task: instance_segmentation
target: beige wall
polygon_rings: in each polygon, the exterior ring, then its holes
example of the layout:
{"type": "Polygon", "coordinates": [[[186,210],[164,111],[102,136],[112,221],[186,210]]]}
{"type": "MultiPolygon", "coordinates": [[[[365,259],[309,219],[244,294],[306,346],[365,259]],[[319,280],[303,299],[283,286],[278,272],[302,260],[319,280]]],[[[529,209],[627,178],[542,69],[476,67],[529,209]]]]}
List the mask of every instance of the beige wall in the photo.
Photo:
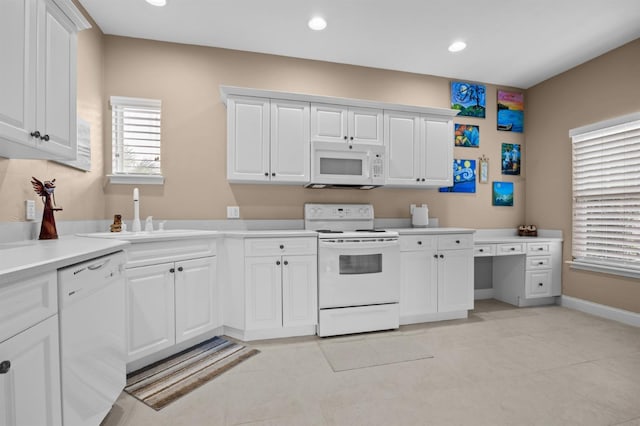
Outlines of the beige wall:
{"type": "MultiPolygon", "coordinates": [[[[431,216],[438,217],[442,226],[489,227],[514,227],[524,220],[524,177],[502,177],[500,173],[500,146],[502,142],[523,143],[523,135],[496,131],[496,86],[487,85],[487,119],[460,119],[461,122],[480,124],[481,148],[456,148],[455,158],[476,159],[483,153],[491,159],[490,179],[516,181],[515,207],[491,207],[491,185],[478,185],[476,194],[443,194],[433,190],[404,190],[378,189],[370,191],[305,189],[300,186],[287,186],[227,184],[226,178],[226,109],[220,100],[219,89],[220,84],[323,95],[366,99],[406,104],[448,108],[450,104],[450,79],[244,52],[109,36],[105,37],[106,95],[160,98],[163,103],[163,171],[167,180],[163,187],[141,186],[141,214],[167,219],[224,219],[227,205],[239,205],[242,219],[302,219],[304,202],[373,202],[377,217],[409,217],[409,203],[428,203],[431,216]]],[[[108,215],[121,212],[126,218],[132,216],[131,187],[110,185],[106,189],[108,215]]],[[[109,117],[105,115],[104,125],[108,126],[109,117]]],[[[105,156],[109,148],[108,142],[105,146],[105,156]]]]}
{"type": "MultiPolygon", "coordinates": [[[[572,209],[571,168],[571,143],[568,133],[570,129],[622,115],[640,111],[640,39],[635,41],[533,87],[527,91],[526,166],[527,170],[526,193],[526,222],[535,223],[544,228],[562,229],[565,235],[564,250],[564,260],[571,260],[571,213],[572,209]]],[[[622,279],[609,275],[574,271],[565,265],[563,271],[563,294],[640,313],[640,284],[637,279],[622,279]]]]}
{"type": "Polygon", "coordinates": [[[78,116],[89,122],[91,127],[91,145],[92,149],[91,172],[86,172],[65,166],[55,162],[40,160],[21,160],[0,158],[0,221],[25,221],[24,200],[31,199],[36,200],[37,209],[42,210],[42,205],[39,198],[34,192],[30,182],[32,175],[41,180],[56,179],[57,188],[55,194],[57,205],[64,210],[56,213],[56,219],[61,220],[73,220],[100,219],[104,217],[106,201],[103,192],[103,179],[104,173],[102,153],[104,144],[103,140],[102,117],[104,113],[102,106],[104,72],[103,53],[103,34],[92,21],[93,28],[80,33],[78,39],[78,61],[77,108],[78,116]]]}

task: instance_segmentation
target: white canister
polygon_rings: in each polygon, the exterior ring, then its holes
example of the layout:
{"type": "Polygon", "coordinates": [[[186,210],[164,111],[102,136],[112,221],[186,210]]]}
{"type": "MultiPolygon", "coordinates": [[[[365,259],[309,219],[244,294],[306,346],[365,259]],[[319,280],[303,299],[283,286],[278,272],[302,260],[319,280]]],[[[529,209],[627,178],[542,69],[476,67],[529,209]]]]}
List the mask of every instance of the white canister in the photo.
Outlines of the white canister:
{"type": "Polygon", "coordinates": [[[425,203],[420,206],[411,205],[412,223],[412,227],[427,227],[429,223],[428,207],[425,203]]]}

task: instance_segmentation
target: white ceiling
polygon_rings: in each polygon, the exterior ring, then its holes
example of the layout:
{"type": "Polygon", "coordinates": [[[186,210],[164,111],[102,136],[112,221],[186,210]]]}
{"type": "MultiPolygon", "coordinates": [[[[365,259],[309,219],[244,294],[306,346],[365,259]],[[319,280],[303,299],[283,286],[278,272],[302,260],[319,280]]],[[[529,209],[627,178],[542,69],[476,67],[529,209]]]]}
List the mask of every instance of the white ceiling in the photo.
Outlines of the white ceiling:
{"type": "Polygon", "coordinates": [[[640,0],[302,0],[169,0],[165,8],[150,6],[143,0],[79,0],[104,33],[124,36],[258,52],[439,76],[516,87],[525,89],[621,45],[640,37],[640,0]],[[314,13],[323,16],[329,22],[325,31],[317,32],[308,29],[307,22],[314,13]],[[468,49],[455,54],[447,52],[448,45],[455,40],[465,40],[468,49]]]}

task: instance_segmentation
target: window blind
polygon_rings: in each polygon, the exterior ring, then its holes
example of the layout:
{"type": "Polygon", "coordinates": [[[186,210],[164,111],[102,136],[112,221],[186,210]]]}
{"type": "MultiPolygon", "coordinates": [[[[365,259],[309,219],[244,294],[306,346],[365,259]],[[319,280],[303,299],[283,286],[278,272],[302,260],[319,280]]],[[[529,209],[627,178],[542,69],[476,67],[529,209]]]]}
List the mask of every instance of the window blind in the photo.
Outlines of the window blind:
{"type": "Polygon", "coordinates": [[[573,158],[573,217],[572,254],[574,262],[640,273],[640,112],[571,131],[573,158]]]}
{"type": "Polygon", "coordinates": [[[111,96],[112,114],[112,154],[113,174],[150,175],[161,175],[161,100],[111,96]]]}

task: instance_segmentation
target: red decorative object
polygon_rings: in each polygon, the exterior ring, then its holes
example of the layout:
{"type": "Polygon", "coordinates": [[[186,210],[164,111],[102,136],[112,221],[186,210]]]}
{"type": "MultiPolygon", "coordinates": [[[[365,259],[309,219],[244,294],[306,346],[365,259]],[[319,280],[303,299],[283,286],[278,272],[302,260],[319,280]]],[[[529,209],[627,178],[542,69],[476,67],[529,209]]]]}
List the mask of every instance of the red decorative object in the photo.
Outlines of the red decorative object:
{"type": "Polygon", "coordinates": [[[32,176],[32,184],[35,192],[42,197],[44,208],[39,239],[41,240],[54,239],[58,238],[54,215],[54,211],[61,211],[61,208],[54,208],[55,204],[55,198],[54,194],[55,186],[55,179],[43,182],[32,176]]]}

